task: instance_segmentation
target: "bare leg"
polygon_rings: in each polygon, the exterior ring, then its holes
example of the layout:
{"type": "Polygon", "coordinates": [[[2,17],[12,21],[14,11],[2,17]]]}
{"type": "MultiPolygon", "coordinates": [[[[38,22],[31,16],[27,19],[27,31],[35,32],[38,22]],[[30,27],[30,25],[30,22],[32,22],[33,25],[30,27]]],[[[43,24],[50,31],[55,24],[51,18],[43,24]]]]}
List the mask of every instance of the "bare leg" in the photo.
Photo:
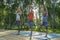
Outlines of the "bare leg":
{"type": "Polygon", "coordinates": [[[46,36],[47,38],[48,30],[48,29],[46,29],[46,36]]]}
{"type": "Polygon", "coordinates": [[[46,25],[46,36],[47,38],[48,30],[48,25],[46,25]]]}
{"type": "Polygon", "coordinates": [[[18,31],[17,35],[21,34],[20,33],[20,27],[18,25],[18,31]]]}
{"type": "Polygon", "coordinates": [[[32,39],[32,28],[30,29],[31,31],[30,36],[30,40],[32,39]]]}

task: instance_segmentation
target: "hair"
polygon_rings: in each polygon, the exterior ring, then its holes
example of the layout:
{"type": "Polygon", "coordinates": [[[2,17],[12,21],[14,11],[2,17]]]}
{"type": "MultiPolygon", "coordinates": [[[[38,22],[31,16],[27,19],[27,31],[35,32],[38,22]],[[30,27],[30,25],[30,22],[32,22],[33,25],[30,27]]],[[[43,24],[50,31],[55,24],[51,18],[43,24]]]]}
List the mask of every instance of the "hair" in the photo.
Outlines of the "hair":
{"type": "Polygon", "coordinates": [[[17,13],[21,11],[19,10],[17,10],[17,13]]]}

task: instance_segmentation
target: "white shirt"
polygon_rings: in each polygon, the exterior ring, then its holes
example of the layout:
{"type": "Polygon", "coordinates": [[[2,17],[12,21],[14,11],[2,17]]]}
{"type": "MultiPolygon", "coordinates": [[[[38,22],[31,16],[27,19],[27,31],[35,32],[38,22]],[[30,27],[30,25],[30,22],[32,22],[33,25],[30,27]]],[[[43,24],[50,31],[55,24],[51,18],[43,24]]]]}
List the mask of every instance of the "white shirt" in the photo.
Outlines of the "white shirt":
{"type": "Polygon", "coordinates": [[[33,9],[34,13],[34,17],[35,19],[39,19],[39,14],[38,9],[33,9]]]}
{"type": "Polygon", "coordinates": [[[16,21],[20,21],[20,16],[17,12],[16,17],[16,21]]]}

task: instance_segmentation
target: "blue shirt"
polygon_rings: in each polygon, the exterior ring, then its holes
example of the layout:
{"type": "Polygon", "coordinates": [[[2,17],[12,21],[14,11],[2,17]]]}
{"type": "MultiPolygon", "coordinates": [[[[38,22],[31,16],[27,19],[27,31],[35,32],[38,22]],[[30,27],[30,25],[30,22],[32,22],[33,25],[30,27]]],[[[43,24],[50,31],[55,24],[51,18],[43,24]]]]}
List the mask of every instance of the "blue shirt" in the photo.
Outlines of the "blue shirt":
{"type": "Polygon", "coordinates": [[[48,15],[44,14],[43,15],[43,22],[48,22],[48,21],[47,18],[48,20],[48,15]]]}

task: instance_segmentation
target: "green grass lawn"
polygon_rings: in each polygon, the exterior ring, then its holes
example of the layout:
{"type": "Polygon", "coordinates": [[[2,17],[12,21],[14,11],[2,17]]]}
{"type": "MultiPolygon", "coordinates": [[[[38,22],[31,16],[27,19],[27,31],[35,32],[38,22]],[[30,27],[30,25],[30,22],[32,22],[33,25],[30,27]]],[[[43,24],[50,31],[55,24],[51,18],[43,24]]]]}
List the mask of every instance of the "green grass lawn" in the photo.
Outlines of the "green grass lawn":
{"type": "MultiPolygon", "coordinates": [[[[48,33],[56,33],[60,34],[60,28],[56,28],[56,29],[49,28],[48,31],[48,33]]],[[[45,27],[39,28],[35,28],[34,26],[33,31],[41,32],[45,32],[45,27]]],[[[30,28],[24,27],[22,27],[21,31],[30,31],[30,28]]],[[[18,27],[17,26],[13,26],[11,29],[7,28],[7,30],[18,30],[18,27]]],[[[3,29],[4,29],[4,28],[3,27],[3,29]]]]}

